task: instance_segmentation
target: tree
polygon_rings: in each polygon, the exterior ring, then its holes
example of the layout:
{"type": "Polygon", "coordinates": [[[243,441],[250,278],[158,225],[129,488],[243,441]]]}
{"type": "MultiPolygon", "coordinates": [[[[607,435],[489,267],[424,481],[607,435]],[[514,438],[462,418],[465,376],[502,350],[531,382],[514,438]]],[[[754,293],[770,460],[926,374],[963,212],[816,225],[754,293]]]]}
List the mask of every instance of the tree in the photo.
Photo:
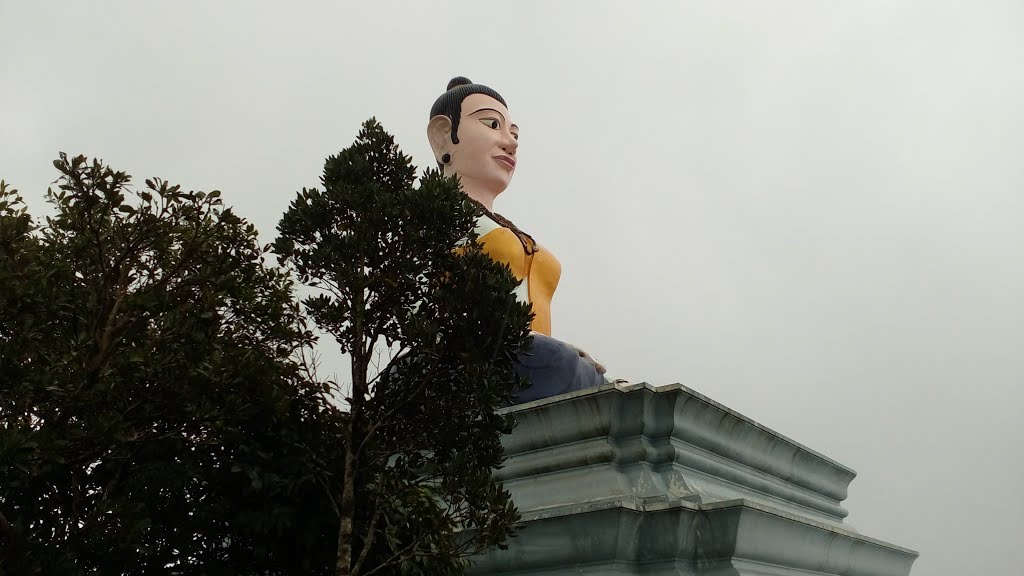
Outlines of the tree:
{"type": "Polygon", "coordinates": [[[315,324],[333,336],[352,362],[341,487],[336,575],[369,575],[374,573],[437,574],[462,573],[468,555],[503,543],[513,532],[518,515],[509,495],[490,475],[502,461],[501,434],[509,432],[514,422],[494,410],[510,401],[513,390],[522,383],[515,370],[516,355],[528,344],[529,309],[514,298],[515,280],[507,266],[496,264],[479,248],[473,230],[481,211],[459,190],[457,182],[429,169],[414,187],[416,169],[374,119],[365,122],[354,144],[326,161],[320,189],[302,189],[280,222],[275,250],[316,293],[303,301],[315,324]],[[382,348],[390,351],[386,362],[374,362],[382,348]]]}
{"type": "Polygon", "coordinates": [[[58,189],[47,194],[57,213],[37,228],[16,191],[0,185],[0,574],[328,574],[334,558],[338,518],[332,511],[332,490],[342,469],[340,440],[346,417],[325,399],[325,390],[308,380],[294,354],[307,350],[313,338],[303,324],[287,272],[266,266],[255,228],[221,205],[218,192],[185,192],[160,180],[147,180],[145,190],[129,191],[130,178],[99,163],[62,155],[54,164],[61,174],[58,189]]]}

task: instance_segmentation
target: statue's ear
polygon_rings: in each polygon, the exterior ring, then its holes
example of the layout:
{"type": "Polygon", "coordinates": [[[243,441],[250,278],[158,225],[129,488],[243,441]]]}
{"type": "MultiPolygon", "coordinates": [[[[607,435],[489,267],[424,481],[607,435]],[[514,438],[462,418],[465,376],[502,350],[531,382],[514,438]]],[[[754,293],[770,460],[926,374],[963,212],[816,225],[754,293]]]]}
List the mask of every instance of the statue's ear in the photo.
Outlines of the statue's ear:
{"type": "Polygon", "coordinates": [[[435,158],[440,159],[441,155],[450,150],[453,144],[450,137],[452,128],[452,121],[444,114],[433,116],[428,123],[427,132],[428,140],[435,155],[435,158]]]}

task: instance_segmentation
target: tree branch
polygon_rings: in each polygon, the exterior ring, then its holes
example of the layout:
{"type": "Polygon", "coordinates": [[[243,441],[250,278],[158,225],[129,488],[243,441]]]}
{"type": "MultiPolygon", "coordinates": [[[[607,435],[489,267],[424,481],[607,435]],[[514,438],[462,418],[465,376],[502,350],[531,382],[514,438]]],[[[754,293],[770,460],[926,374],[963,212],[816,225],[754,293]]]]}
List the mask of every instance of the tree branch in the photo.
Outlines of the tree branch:
{"type": "Polygon", "coordinates": [[[396,563],[409,552],[414,549],[425,539],[425,535],[415,539],[405,548],[398,551],[389,558],[366,573],[364,576],[370,576],[386,567],[390,566],[396,563]]]}
{"type": "Polygon", "coordinates": [[[8,520],[0,509],[0,534],[3,534],[9,537],[13,535],[11,526],[8,520]]]}
{"type": "Polygon", "coordinates": [[[375,529],[380,516],[381,509],[380,504],[381,493],[379,490],[375,500],[371,520],[364,539],[362,549],[355,565],[352,571],[352,576],[358,576],[359,572],[367,557],[372,546],[376,534],[375,529]]]}
{"type": "Polygon", "coordinates": [[[403,397],[399,402],[395,403],[387,413],[373,423],[364,437],[357,450],[357,454],[362,452],[367,443],[374,435],[378,428],[393,417],[396,412],[407,404],[424,390],[427,384],[431,382],[437,369],[432,369],[422,380],[415,390],[411,393],[403,397]]]}

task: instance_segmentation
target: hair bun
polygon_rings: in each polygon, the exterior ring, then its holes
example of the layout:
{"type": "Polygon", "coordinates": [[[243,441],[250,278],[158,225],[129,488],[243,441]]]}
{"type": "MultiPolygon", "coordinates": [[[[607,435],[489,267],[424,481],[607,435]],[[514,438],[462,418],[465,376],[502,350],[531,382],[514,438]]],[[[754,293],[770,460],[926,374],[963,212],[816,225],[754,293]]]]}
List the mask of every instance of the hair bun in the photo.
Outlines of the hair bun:
{"type": "Polygon", "coordinates": [[[456,87],[464,85],[469,85],[474,83],[471,80],[465,77],[461,76],[456,77],[451,79],[448,84],[446,90],[447,91],[451,90],[456,87]]]}

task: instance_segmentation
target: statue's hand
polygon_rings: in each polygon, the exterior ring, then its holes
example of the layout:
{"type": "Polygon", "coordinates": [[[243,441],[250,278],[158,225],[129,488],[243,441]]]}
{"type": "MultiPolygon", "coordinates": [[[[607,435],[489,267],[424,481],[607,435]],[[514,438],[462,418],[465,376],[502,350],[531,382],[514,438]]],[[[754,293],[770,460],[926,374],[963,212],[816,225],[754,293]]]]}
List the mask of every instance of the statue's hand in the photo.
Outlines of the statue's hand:
{"type": "Polygon", "coordinates": [[[583,350],[577,347],[573,346],[577,351],[580,357],[584,358],[593,364],[597,372],[602,375],[606,373],[606,368],[594,358],[587,353],[583,350]]]}

